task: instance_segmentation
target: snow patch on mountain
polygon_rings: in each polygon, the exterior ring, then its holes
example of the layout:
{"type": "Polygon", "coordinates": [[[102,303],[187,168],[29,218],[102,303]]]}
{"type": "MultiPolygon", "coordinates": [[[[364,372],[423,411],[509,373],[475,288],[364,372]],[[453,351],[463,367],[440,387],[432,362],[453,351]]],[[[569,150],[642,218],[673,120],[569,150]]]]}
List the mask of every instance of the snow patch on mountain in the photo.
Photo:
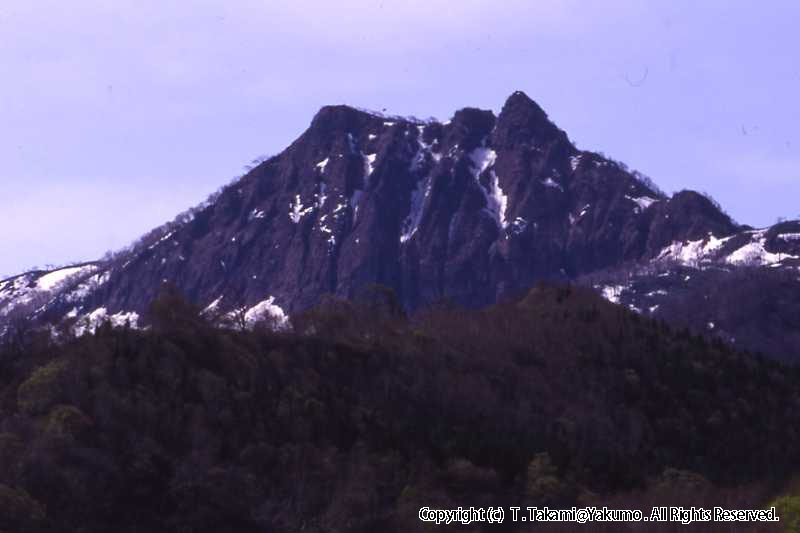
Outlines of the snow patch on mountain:
{"type": "Polygon", "coordinates": [[[90,294],[108,282],[112,273],[109,269],[103,272],[95,274],[86,279],[65,295],[65,299],[69,302],[73,302],[85,298],[90,294]]]}
{"type": "Polygon", "coordinates": [[[148,247],[149,251],[155,248],[162,243],[169,239],[174,233],[174,231],[170,231],[157,240],[157,241],[149,246],[148,247]]]}
{"type": "Polygon", "coordinates": [[[663,249],[656,258],[656,261],[675,261],[684,266],[697,266],[701,263],[711,259],[714,253],[733,237],[718,238],[710,233],[707,238],[683,242],[675,241],[669,246],[663,249]]]}
{"type": "Polygon", "coordinates": [[[552,177],[547,177],[543,182],[544,185],[548,187],[555,188],[561,191],[562,192],[564,191],[563,187],[558,183],[553,180],[552,177]]]}
{"type": "Polygon", "coordinates": [[[488,201],[488,208],[501,229],[506,229],[508,225],[506,218],[506,212],[508,204],[508,196],[504,193],[499,184],[499,179],[494,170],[490,170],[490,174],[489,193],[487,197],[488,201]]]}
{"type": "Polygon", "coordinates": [[[277,329],[287,329],[289,325],[289,319],[283,309],[274,303],[275,298],[271,296],[270,297],[254,305],[246,311],[244,316],[246,324],[253,325],[258,321],[270,318],[275,319],[275,325],[277,329]]]}
{"type": "Polygon", "coordinates": [[[658,290],[651,291],[645,294],[645,296],[649,297],[660,296],[667,296],[668,292],[667,291],[662,289],[658,289],[658,290]]]}
{"type": "Polygon", "coordinates": [[[736,250],[725,258],[725,262],[734,265],[753,265],[768,266],[777,265],[783,261],[789,259],[798,259],[798,256],[791,255],[786,253],[773,253],[766,250],[766,230],[758,230],[752,233],[752,241],[736,250]]]}
{"type": "Polygon", "coordinates": [[[620,303],[620,298],[623,292],[627,288],[623,285],[609,285],[607,286],[601,286],[595,287],[600,289],[601,295],[607,300],[613,303],[618,304],[620,303]]]}
{"type": "Polygon", "coordinates": [[[121,311],[110,316],[105,307],[100,307],[78,319],[78,321],[73,325],[72,330],[74,335],[79,337],[86,334],[93,334],[103,323],[108,322],[114,327],[123,327],[127,325],[134,329],[138,329],[139,314],[135,312],[127,312],[121,311]]]}
{"type": "Polygon", "coordinates": [[[295,224],[299,223],[303,216],[307,215],[309,213],[314,209],[313,205],[308,207],[304,208],[299,194],[297,194],[293,203],[290,203],[290,208],[289,217],[295,224]]]}
{"type": "Polygon", "coordinates": [[[421,223],[424,213],[424,207],[431,193],[432,187],[432,176],[429,175],[419,182],[411,194],[411,203],[409,213],[403,223],[399,242],[404,243],[411,239],[418,229],[421,223]]]}
{"type": "MultiPolygon", "coordinates": [[[[0,283],[0,316],[6,316],[15,309],[30,304],[34,304],[38,307],[52,300],[66,290],[83,276],[88,275],[97,270],[99,266],[92,264],[61,268],[43,273],[34,272],[21,275],[4,281],[0,283]]],[[[69,302],[69,293],[66,298],[69,302]]]]}
{"type": "MultiPolygon", "coordinates": [[[[432,175],[429,171],[424,177],[416,182],[415,187],[411,193],[409,213],[403,222],[401,227],[400,244],[404,243],[410,240],[417,231],[421,223],[424,213],[425,206],[432,190],[432,175]]],[[[410,167],[410,172],[418,172],[425,162],[427,157],[431,157],[435,163],[441,159],[441,155],[432,151],[432,145],[424,142],[423,138],[424,126],[418,126],[418,134],[417,139],[418,145],[418,149],[412,160],[410,167]]]]}
{"type": "Polygon", "coordinates": [[[364,166],[365,188],[368,188],[369,180],[374,170],[374,166],[377,156],[377,152],[372,154],[362,154],[364,161],[364,166]]]}
{"type": "Polygon", "coordinates": [[[331,248],[336,242],[336,238],[334,234],[333,235],[333,230],[323,223],[325,222],[321,220],[321,223],[319,229],[324,233],[328,235],[327,241],[331,248]]]}
{"type": "Polygon", "coordinates": [[[90,272],[96,270],[98,266],[92,265],[85,265],[83,266],[70,267],[50,272],[40,277],[37,281],[37,288],[45,291],[49,291],[57,288],[71,276],[77,275],[90,272]]]}
{"type": "Polygon", "coordinates": [[[519,234],[525,231],[528,225],[528,221],[521,217],[516,217],[512,224],[512,230],[514,234],[519,234]]]}
{"type": "Polygon", "coordinates": [[[275,298],[271,296],[266,299],[257,303],[250,307],[242,307],[229,312],[224,316],[234,327],[247,329],[251,329],[259,322],[266,321],[276,330],[286,330],[290,328],[290,323],[288,317],[282,308],[275,304],[275,298]]]}
{"type": "Polygon", "coordinates": [[[493,149],[482,146],[472,150],[469,156],[473,166],[473,172],[476,179],[480,177],[486,169],[494,165],[497,155],[493,149]]]}
{"type": "Polygon", "coordinates": [[[219,296],[219,297],[212,301],[202,312],[202,314],[206,314],[211,313],[217,310],[223,298],[223,296],[219,296]]]}
{"type": "Polygon", "coordinates": [[[487,208],[501,229],[507,228],[506,211],[508,204],[508,197],[503,191],[499,183],[499,179],[495,172],[492,168],[496,162],[497,154],[493,149],[482,146],[473,150],[469,155],[472,165],[473,174],[478,183],[480,177],[487,169],[491,169],[489,176],[489,190],[487,191],[479,184],[484,191],[487,201],[487,208]]]}
{"type": "Polygon", "coordinates": [[[8,314],[13,308],[26,304],[32,300],[38,291],[31,287],[33,280],[33,275],[29,274],[25,274],[5,281],[0,287],[0,316],[8,314]]]}
{"type": "Polygon", "coordinates": [[[353,192],[349,200],[349,204],[353,211],[353,221],[355,222],[357,215],[360,201],[363,194],[363,190],[359,189],[353,190],[353,192]]]}
{"type": "Polygon", "coordinates": [[[645,196],[639,197],[633,197],[626,195],[625,198],[635,203],[641,211],[646,210],[649,206],[658,201],[657,199],[645,196]]]}
{"type": "Polygon", "coordinates": [[[314,196],[316,197],[315,208],[322,209],[324,205],[327,198],[327,193],[326,195],[327,185],[322,181],[319,185],[319,192],[314,196]]]}
{"type": "Polygon", "coordinates": [[[418,132],[417,138],[418,148],[413,158],[409,169],[412,172],[416,172],[420,169],[429,156],[434,162],[439,162],[441,159],[441,155],[433,151],[433,144],[426,143],[423,139],[423,137],[425,126],[417,126],[418,132]]]}

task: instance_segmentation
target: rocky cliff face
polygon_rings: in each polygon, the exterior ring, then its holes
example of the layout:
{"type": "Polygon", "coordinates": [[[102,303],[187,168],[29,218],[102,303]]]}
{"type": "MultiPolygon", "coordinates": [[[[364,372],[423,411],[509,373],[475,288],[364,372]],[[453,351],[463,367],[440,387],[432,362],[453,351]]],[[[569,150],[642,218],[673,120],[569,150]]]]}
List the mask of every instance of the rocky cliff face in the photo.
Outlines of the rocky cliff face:
{"type": "Polygon", "coordinates": [[[124,317],[143,314],[164,283],[171,283],[202,307],[224,311],[243,308],[291,313],[312,306],[326,293],[349,299],[367,284],[376,283],[392,287],[408,310],[445,300],[471,307],[483,306],[521,291],[540,280],[570,281],[598,272],[631,271],[631,265],[713,263],[733,267],[754,263],[791,268],[800,251],[796,233],[774,228],[758,233],[737,225],[710,200],[690,190],[667,197],[645,178],[596,153],[579,151],[536,103],[519,91],[509,97],[498,116],[480,109],[462,108],[446,123],[383,116],[345,106],[323,107],[306,132],[280,154],[267,160],[207,202],[143,238],[136,246],[110,260],[89,264],[44,292],[37,289],[42,272],[0,282],[0,304],[7,314],[31,290],[46,301],[36,308],[43,317],[124,317]]]}

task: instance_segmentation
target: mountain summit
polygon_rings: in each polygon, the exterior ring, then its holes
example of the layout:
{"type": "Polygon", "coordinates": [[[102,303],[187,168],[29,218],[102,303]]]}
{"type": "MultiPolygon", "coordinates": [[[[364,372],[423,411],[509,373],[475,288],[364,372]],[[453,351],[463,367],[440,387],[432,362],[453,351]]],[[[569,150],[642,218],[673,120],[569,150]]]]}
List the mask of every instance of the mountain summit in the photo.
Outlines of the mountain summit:
{"type": "Polygon", "coordinates": [[[736,224],[711,200],[691,190],[665,196],[649,179],[600,154],[579,150],[534,101],[518,90],[509,97],[498,116],[487,110],[464,108],[445,123],[384,115],[341,105],[322,107],[308,129],[283,152],[271,157],[197,207],[152,232],[114,258],[51,272],[32,272],[0,282],[0,314],[23,309],[49,321],[70,320],[89,329],[106,318],[119,322],[141,319],[165,283],[175,286],[196,304],[214,313],[241,310],[252,318],[268,313],[281,318],[316,304],[324,294],[350,299],[370,283],[392,287],[404,308],[411,310],[445,301],[478,308],[516,294],[540,281],[571,282],[591,279],[601,290],[643,313],[656,314],[669,305],[628,300],[626,284],[600,279],[600,273],[615,278],[688,268],[716,272],[719,279],[739,268],[769,268],[774,273],[797,269],[800,255],[800,229],[793,225],[756,231],[736,224]]]}

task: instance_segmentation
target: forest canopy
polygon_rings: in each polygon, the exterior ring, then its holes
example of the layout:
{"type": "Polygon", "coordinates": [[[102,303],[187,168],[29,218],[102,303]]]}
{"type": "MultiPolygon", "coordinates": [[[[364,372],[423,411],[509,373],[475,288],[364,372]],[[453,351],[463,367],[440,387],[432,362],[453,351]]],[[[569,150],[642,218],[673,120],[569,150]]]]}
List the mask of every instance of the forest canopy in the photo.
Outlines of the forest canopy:
{"type": "Polygon", "coordinates": [[[664,325],[604,301],[587,288],[539,286],[517,300],[474,312],[443,305],[409,317],[401,311],[390,291],[374,288],[352,303],[330,299],[292,319],[294,332],[275,332],[264,326],[248,332],[219,327],[174,292],[166,291],[152,304],[148,331],[102,326],[94,334],[53,341],[51,334],[33,329],[0,350],[0,531],[424,531],[416,515],[421,506],[552,505],[605,502],[619,506],[728,504],[758,507],[782,490],[799,469],[800,387],[797,370],[664,325]]]}

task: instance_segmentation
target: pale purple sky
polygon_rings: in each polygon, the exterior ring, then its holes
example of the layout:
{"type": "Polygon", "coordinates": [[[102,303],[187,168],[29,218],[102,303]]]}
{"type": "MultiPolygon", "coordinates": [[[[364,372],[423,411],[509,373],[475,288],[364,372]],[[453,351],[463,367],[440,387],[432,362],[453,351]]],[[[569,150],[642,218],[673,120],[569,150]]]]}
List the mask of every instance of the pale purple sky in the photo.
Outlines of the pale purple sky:
{"type": "Polygon", "coordinates": [[[0,12],[0,276],[38,265],[96,258],[106,250],[120,248],[230,181],[253,157],[278,153],[305,129],[319,106],[339,103],[445,120],[459,107],[473,106],[497,110],[514,90],[522,90],[538,102],[580,148],[601,151],[651,176],[667,193],[687,187],[712,193],[737,220],[758,226],[772,224],[778,216],[800,217],[800,59],[800,3],[792,1],[529,1],[413,0],[399,1],[113,0],[2,0],[0,12]]]}

